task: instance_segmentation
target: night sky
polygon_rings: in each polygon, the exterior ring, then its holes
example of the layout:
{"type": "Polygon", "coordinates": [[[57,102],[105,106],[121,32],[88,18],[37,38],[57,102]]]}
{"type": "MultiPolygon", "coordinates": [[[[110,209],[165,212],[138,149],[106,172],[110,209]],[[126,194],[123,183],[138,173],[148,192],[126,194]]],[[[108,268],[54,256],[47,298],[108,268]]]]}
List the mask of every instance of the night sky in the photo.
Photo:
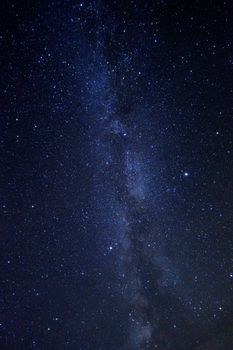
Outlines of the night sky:
{"type": "Polygon", "coordinates": [[[0,212],[1,222],[0,293],[0,350],[222,350],[233,350],[233,58],[233,3],[229,1],[150,1],[96,0],[79,2],[71,0],[37,1],[3,1],[1,3],[0,20],[0,113],[0,212]]]}

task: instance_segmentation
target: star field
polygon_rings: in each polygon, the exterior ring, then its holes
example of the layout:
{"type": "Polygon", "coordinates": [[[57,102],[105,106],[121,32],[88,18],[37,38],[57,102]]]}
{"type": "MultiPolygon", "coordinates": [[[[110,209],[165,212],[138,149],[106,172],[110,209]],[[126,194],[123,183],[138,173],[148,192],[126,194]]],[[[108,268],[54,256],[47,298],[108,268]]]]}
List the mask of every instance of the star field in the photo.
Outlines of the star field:
{"type": "Polygon", "coordinates": [[[230,1],[88,1],[59,0],[55,1],[4,1],[1,5],[0,43],[1,51],[1,111],[0,126],[1,166],[0,207],[1,213],[0,350],[44,350],[232,350],[233,274],[232,236],[233,222],[233,157],[232,137],[233,127],[233,39],[233,7],[230,1]]]}

